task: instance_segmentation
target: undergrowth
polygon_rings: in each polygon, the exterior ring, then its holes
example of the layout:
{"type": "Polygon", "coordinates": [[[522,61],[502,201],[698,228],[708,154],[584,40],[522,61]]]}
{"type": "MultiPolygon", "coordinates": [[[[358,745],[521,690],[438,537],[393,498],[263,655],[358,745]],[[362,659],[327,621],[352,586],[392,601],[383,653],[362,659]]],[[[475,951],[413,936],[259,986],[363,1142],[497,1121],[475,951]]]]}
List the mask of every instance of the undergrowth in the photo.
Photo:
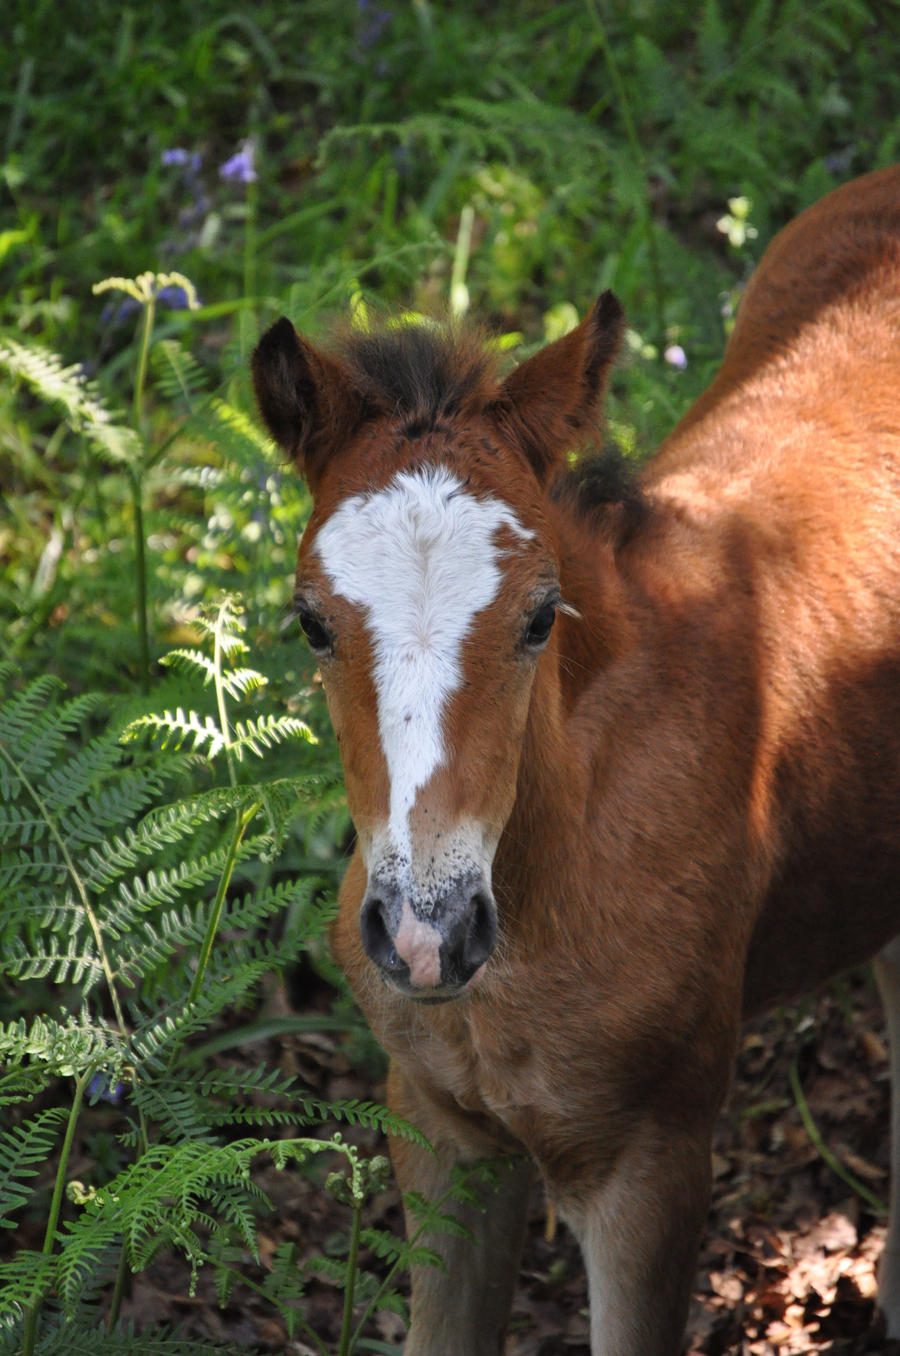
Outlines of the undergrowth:
{"type": "MultiPolygon", "coordinates": [[[[8,1127],[0,1136],[0,1223],[15,1228],[17,1212],[50,1194],[42,1249],[21,1249],[0,1263],[0,1351],[71,1352],[82,1342],[96,1351],[208,1351],[211,1347],[144,1330],[138,1339],[119,1322],[126,1280],[167,1249],[183,1253],[195,1285],[200,1267],[212,1268],[221,1304],[237,1284],[257,1290],[278,1311],[289,1337],[301,1333],[323,1354],[328,1350],[304,1318],[303,1299],[309,1276],[326,1274],[345,1290],[347,1316],[338,1352],[353,1352],[368,1313],[384,1305],[403,1308],[391,1279],[412,1258],[426,1260],[421,1247],[369,1230],[368,1244],[394,1263],[384,1283],[358,1270],[355,1251],[364,1203],[386,1183],[386,1159],[366,1159],[337,1132],[323,1138],[321,1126],[338,1121],[420,1139],[416,1131],[377,1106],[356,1101],[324,1103],[279,1068],[198,1059],[196,1049],[226,1011],[242,1008],[255,996],[263,980],[316,946],[333,910],[320,881],[308,874],[271,879],[258,865],[275,861],[298,814],[319,815],[334,790],[317,775],[256,778],[248,774],[250,758],[312,737],[301,720],[251,707],[266,679],[247,665],[239,611],[228,598],[200,622],[208,646],[174,651],[167,657],[211,703],[145,713],[123,726],[96,695],[67,696],[49,675],[20,686],[10,665],[3,666],[0,736],[0,975],[24,1013],[0,1026],[0,1097],[8,1127]],[[283,1244],[261,1271],[256,1227],[269,1202],[250,1170],[265,1155],[281,1170],[326,1153],[344,1162],[325,1183],[353,1215],[348,1259],[298,1259],[294,1244],[283,1244]],[[71,1149],[100,1102],[115,1108],[115,1161],[86,1182],[70,1177],[71,1149]],[[191,790],[169,798],[189,774],[191,790]],[[351,1324],[357,1302],[364,1308],[355,1330],[351,1324]]],[[[444,1212],[429,1205],[430,1226],[444,1212]]]]}

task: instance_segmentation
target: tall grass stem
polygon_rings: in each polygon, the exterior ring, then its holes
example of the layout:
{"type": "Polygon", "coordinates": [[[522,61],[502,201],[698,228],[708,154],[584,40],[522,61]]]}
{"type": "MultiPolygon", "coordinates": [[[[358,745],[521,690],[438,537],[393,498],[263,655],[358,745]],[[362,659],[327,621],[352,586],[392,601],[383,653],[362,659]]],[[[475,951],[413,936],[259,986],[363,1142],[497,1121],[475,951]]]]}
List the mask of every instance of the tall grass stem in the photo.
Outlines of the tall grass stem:
{"type": "Polygon", "coordinates": [[[143,305],[141,333],[133,397],[133,426],[140,440],[141,452],[139,465],[132,468],[132,493],[135,554],[135,589],[139,676],[140,689],[145,694],[149,691],[150,675],[150,654],[147,594],[146,544],[143,505],[143,481],[147,458],[148,441],[144,430],[144,395],[151,342],[155,316],[155,298],[151,295],[143,305]]]}
{"type": "Polygon", "coordinates": [[[349,1356],[355,1345],[356,1338],[351,1339],[351,1331],[353,1314],[361,1224],[362,1202],[354,1202],[351,1230],[346,1268],[346,1278],[341,1332],[338,1351],[338,1356],[349,1356]]]}
{"type": "MultiPolygon", "coordinates": [[[[87,1069],[77,1078],[56,1175],[49,1213],[46,1226],[42,1254],[48,1258],[53,1252],[65,1186],[67,1167],[85,1090],[94,1073],[94,1068],[87,1069]]],[[[34,1302],[29,1306],[24,1327],[22,1356],[34,1356],[38,1323],[42,1305],[42,1296],[36,1296],[34,1302]]]]}
{"type": "Polygon", "coordinates": [[[201,992],[206,971],[220,923],[227,891],[233,872],[240,846],[247,828],[260,807],[258,801],[245,811],[237,813],[231,840],[199,957],[197,967],[188,997],[188,1002],[192,1003],[197,1000],[201,992]]]}

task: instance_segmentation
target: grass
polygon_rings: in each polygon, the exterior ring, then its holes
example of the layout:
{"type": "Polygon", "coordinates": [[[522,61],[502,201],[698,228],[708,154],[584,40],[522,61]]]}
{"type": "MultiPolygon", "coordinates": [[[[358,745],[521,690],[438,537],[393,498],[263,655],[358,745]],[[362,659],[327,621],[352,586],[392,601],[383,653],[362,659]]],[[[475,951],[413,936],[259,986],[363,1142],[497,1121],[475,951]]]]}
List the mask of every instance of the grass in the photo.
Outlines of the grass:
{"type": "MultiPolygon", "coordinates": [[[[192,428],[198,390],[223,395],[251,419],[245,358],[262,325],[283,311],[313,333],[358,297],[382,305],[441,311],[449,304],[460,219],[472,223],[463,294],[472,310],[531,347],[611,285],[627,304],[631,355],[612,392],[613,431],[630,449],[648,451],[714,371],[738,293],[766,239],[791,215],[837,183],[898,155],[898,126],[882,110],[900,107],[900,77],[885,38],[897,8],[880,0],[758,1],[748,10],[711,0],[698,10],[672,0],[490,7],[308,0],[298,7],[262,2],[251,15],[214,0],[187,7],[68,6],[79,22],[58,26],[58,5],[39,2],[16,14],[7,83],[0,90],[7,131],[0,177],[6,208],[0,242],[0,331],[38,342],[84,368],[114,408],[131,407],[139,325],[135,313],[90,290],[102,277],[175,269],[192,279],[204,304],[194,313],[159,310],[145,435],[175,452],[145,488],[150,606],[169,632],[188,608],[224,581],[249,591],[257,624],[268,629],[304,504],[297,490],[274,552],[214,539],[237,505],[222,508],[206,486],[174,483],[223,460],[218,438],[192,428]],[[736,248],[717,226],[731,197],[747,199],[753,236],[736,248]],[[222,177],[222,168],[250,142],[256,178],[222,177]],[[673,343],[688,356],[684,371],[661,360],[673,343]],[[180,377],[165,358],[183,354],[180,377]]],[[[89,457],[55,415],[7,387],[0,395],[0,474],[7,493],[0,518],[0,619],[16,653],[81,682],[137,676],[118,639],[128,614],[122,576],[138,566],[131,549],[135,503],[104,458],[89,457]]]]}

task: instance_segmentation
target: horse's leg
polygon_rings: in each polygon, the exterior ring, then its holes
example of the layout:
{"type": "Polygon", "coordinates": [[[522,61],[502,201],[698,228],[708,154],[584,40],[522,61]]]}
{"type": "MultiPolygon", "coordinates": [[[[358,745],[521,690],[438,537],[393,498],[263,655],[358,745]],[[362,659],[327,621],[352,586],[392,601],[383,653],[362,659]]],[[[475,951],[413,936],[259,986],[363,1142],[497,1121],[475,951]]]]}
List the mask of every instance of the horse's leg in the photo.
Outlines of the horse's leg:
{"type": "Polygon", "coordinates": [[[560,1213],[581,1243],[589,1282],[592,1356],[677,1356],[681,1350],[701,1236],[706,1223],[709,1199],[711,1131],[693,1137],[657,1125],[638,1129],[618,1157],[611,1175],[589,1196],[584,1195],[579,1183],[577,1199],[567,1199],[564,1191],[556,1195],[560,1213]]]}
{"type": "MultiPolygon", "coordinates": [[[[443,1259],[444,1268],[424,1265],[412,1267],[411,1323],[404,1350],[405,1356],[499,1356],[513,1298],[526,1223],[529,1189],[534,1176],[532,1165],[524,1160],[513,1167],[498,1164],[499,1188],[480,1187],[484,1209],[447,1198],[440,1211],[454,1215],[471,1233],[471,1238],[443,1231],[426,1232],[417,1243],[431,1248],[443,1259]]],[[[477,1150],[463,1154],[440,1135],[439,1119],[428,1114],[421,1096],[409,1094],[397,1070],[393,1068],[389,1086],[390,1108],[418,1126],[435,1143],[437,1157],[402,1139],[391,1140],[392,1160],[402,1191],[419,1193],[430,1201],[437,1201],[449,1190],[454,1166],[485,1156],[477,1150]]],[[[421,1225],[414,1212],[407,1210],[407,1235],[412,1239],[421,1225]]]]}
{"type": "Polygon", "coordinates": [[[900,1338],[900,936],[886,946],[874,961],[874,970],[885,1010],[891,1067],[891,1199],[887,1237],[879,1268],[878,1303],[885,1317],[888,1337],[900,1338]]]}

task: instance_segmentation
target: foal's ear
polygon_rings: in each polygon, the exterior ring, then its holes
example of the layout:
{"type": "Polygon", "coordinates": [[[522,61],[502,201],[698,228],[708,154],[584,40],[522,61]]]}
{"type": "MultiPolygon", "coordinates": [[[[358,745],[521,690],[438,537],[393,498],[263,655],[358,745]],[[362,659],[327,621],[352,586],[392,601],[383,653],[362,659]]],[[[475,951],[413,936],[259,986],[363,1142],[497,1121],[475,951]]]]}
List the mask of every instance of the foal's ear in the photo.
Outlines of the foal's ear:
{"type": "Polygon", "coordinates": [[[490,410],[501,431],[524,451],[541,481],[545,482],[559,460],[591,432],[597,423],[607,376],[618,349],[624,325],[624,309],[611,291],[602,293],[584,320],[575,329],[522,363],[502,384],[500,397],[490,410]]]}
{"type": "Polygon", "coordinates": [[[362,396],[339,361],[321,352],[299,336],[292,323],[283,316],[263,334],[252,354],[251,365],[257,402],[264,421],[271,435],[307,478],[314,477],[319,462],[343,439],[348,438],[364,413],[362,396]]]}

